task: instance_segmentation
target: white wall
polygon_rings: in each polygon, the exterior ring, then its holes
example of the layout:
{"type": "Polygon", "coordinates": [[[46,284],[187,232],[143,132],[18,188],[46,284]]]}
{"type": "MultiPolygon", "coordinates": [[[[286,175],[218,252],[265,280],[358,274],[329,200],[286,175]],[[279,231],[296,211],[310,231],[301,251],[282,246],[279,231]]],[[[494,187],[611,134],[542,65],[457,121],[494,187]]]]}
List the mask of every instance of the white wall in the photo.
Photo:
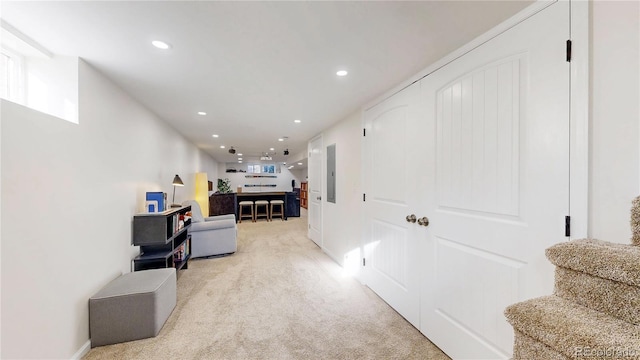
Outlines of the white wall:
{"type": "Polygon", "coordinates": [[[78,57],[72,57],[55,55],[51,58],[31,57],[25,57],[26,79],[26,106],[51,115],[76,123],[78,122],[78,57]]]}
{"type": "MultiPolygon", "coordinates": [[[[322,133],[324,147],[335,144],[336,150],[336,204],[324,201],[322,210],[323,228],[323,250],[338,263],[351,273],[359,269],[360,260],[362,199],[361,174],[361,145],[362,127],[360,111],[346,118],[322,133]]],[[[326,179],[323,179],[323,199],[326,199],[326,179]]],[[[323,160],[323,168],[326,169],[326,155],[323,160]]]]}
{"type": "MultiPolygon", "coordinates": [[[[289,171],[285,166],[281,166],[281,172],[273,174],[254,174],[258,175],[276,176],[276,178],[246,178],[245,176],[253,174],[243,173],[226,173],[226,164],[220,164],[218,170],[218,178],[222,179],[227,178],[230,180],[230,187],[233,192],[237,192],[237,187],[242,186],[242,192],[260,192],[283,191],[292,191],[291,181],[295,179],[297,188],[302,180],[297,173],[289,171]],[[273,184],[277,187],[244,187],[245,184],[256,185],[268,185],[273,184]]],[[[217,179],[209,179],[214,182],[214,192],[217,188],[217,179]]],[[[234,167],[233,168],[238,169],[241,167],[234,167]]]]}
{"type": "Polygon", "coordinates": [[[591,136],[589,236],[613,242],[629,243],[630,236],[629,213],[632,199],[640,194],[640,111],[639,107],[640,97],[640,3],[635,1],[622,2],[606,1],[593,1],[592,6],[591,41],[591,136]]]}
{"type": "Polygon", "coordinates": [[[209,173],[210,178],[217,178],[217,163],[88,65],[81,61],[79,65],[79,124],[74,124],[4,100],[1,104],[1,166],[2,184],[1,229],[2,333],[0,358],[70,358],[86,345],[88,338],[88,298],[115,277],[130,270],[130,261],[139,251],[131,245],[131,216],[144,209],[145,191],[164,191],[171,194],[173,175],[180,174],[186,186],[176,190],[176,203],[186,199],[193,193],[194,174],[201,171],[209,173]]]}
{"type": "Polygon", "coordinates": [[[292,169],[290,170],[294,176],[298,179],[300,180],[296,182],[296,187],[300,188],[300,182],[307,181],[308,181],[308,168],[306,167],[302,169],[292,169]]]}

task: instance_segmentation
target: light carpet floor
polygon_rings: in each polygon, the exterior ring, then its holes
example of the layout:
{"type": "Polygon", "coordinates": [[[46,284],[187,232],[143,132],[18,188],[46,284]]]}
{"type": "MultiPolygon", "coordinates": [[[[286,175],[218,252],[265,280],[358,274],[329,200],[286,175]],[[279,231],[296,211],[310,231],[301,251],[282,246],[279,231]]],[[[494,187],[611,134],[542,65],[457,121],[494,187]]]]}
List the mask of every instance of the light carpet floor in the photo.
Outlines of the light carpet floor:
{"type": "Polygon", "coordinates": [[[369,289],[354,279],[344,275],[342,269],[306,237],[306,217],[280,221],[251,223],[246,221],[239,224],[238,253],[227,257],[191,260],[187,270],[181,271],[178,280],[176,307],[157,337],[91,349],[84,359],[435,359],[450,359],[369,289]]]}

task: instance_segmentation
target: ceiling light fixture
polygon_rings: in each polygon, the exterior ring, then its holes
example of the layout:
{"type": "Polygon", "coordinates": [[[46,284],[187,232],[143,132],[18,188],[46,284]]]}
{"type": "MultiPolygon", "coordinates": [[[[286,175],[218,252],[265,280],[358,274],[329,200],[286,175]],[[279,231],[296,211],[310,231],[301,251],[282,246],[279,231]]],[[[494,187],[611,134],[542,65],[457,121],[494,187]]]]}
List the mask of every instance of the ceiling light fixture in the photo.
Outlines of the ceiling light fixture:
{"type": "Polygon", "coordinates": [[[243,158],[241,157],[239,157],[238,160],[243,160],[243,158]]]}
{"type": "Polygon", "coordinates": [[[236,154],[239,156],[243,156],[243,154],[241,153],[236,154]]]}
{"type": "Polygon", "coordinates": [[[270,151],[274,151],[276,149],[274,148],[270,148],[270,151]]]}
{"type": "Polygon", "coordinates": [[[299,162],[298,165],[303,165],[303,163],[299,162]]]}
{"type": "Polygon", "coordinates": [[[293,121],[295,122],[293,123],[301,123],[301,120],[297,119],[293,121]]]}
{"type": "Polygon", "coordinates": [[[279,138],[278,140],[279,142],[283,142],[285,140],[283,138],[279,138]]]}
{"type": "Polygon", "coordinates": [[[339,70],[341,71],[337,71],[336,74],[338,76],[345,76],[349,73],[345,70],[339,70]]]}
{"type": "Polygon", "coordinates": [[[220,148],[223,149],[226,147],[223,145],[221,145],[220,148]]]}
{"type": "Polygon", "coordinates": [[[213,134],[212,136],[213,138],[217,138],[220,136],[217,134],[213,134]]]}
{"type": "Polygon", "coordinates": [[[161,41],[157,40],[153,40],[155,41],[152,41],[152,45],[159,49],[166,50],[170,48],[171,47],[168,43],[161,41]]]}
{"type": "Polygon", "coordinates": [[[196,114],[203,116],[208,114],[205,112],[200,111],[201,112],[199,112],[196,114]]]}

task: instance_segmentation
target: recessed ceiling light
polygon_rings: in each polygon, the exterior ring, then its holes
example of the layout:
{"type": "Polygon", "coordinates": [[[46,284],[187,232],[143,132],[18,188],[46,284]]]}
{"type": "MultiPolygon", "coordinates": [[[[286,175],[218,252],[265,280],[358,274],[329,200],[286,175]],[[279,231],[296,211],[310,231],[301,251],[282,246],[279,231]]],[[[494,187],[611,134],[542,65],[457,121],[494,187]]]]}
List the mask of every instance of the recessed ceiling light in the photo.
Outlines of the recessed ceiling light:
{"type": "Polygon", "coordinates": [[[201,115],[203,116],[208,114],[205,112],[204,112],[201,111],[196,114],[201,115]]]}
{"type": "Polygon", "coordinates": [[[220,148],[223,149],[226,147],[223,145],[221,145],[220,148]]]}
{"type": "Polygon", "coordinates": [[[170,48],[170,46],[168,43],[161,41],[157,40],[153,40],[155,41],[152,41],[152,45],[156,47],[157,48],[165,50],[170,48]]]}
{"type": "Polygon", "coordinates": [[[298,165],[303,165],[303,163],[299,162],[298,165]]]}
{"type": "Polygon", "coordinates": [[[217,138],[220,136],[217,134],[213,134],[212,136],[213,138],[217,138]]]}
{"type": "Polygon", "coordinates": [[[240,161],[237,162],[242,163],[244,162],[240,160],[240,161]]]}
{"type": "Polygon", "coordinates": [[[278,140],[279,142],[283,142],[285,140],[283,138],[279,138],[278,140]]]}
{"type": "Polygon", "coordinates": [[[241,157],[239,157],[238,160],[243,160],[243,158],[241,157]]]}
{"type": "Polygon", "coordinates": [[[336,74],[336,75],[341,76],[345,76],[349,73],[345,70],[339,70],[341,71],[337,71],[336,74]]]}
{"type": "Polygon", "coordinates": [[[270,151],[274,151],[275,149],[274,148],[270,148],[270,151]]]}
{"type": "Polygon", "coordinates": [[[239,156],[243,156],[243,154],[241,153],[236,154],[239,156]]]}
{"type": "Polygon", "coordinates": [[[301,120],[297,119],[293,121],[295,122],[293,123],[301,123],[301,120]]]}

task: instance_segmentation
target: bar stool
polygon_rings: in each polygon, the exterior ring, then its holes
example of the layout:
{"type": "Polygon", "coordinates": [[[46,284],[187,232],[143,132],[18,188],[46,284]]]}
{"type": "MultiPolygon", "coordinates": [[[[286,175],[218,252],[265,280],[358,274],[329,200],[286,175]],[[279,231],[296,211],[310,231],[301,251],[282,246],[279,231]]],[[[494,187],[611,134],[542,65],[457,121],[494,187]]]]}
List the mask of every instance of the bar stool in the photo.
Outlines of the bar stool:
{"type": "Polygon", "coordinates": [[[269,208],[268,210],[269,201],[267,200],[256,200],[255,203],[255,212],[254,221],[257,221],[258,216],[264,216],[269,222],[269,208]],[[260,212],[260,207],[264,205],[264,212],[260,212]]]}
{"type": "Polygon", "coordinates": [[[244,217],[246,217],[250,216],[253,223],[254,221],[255,223],[254,203],[253,201],[240,201],[239,204],[239,223],[241,223],[244,215],[244,217]],[[250,214],[244,214],[243,216],[243,208],[245,207],[248,206],[250,210],[250,214]]]}
{"type": "Polygon", "coordinates": [[[270,205],[270,211],[269,218],[272,222],[272,219],[273,215],[280,215],[281,219],[284,220],[284,201],[282,200],[271,200],[270,205]],[[279,206],[279,212],[274,213],[274,205],[279,206]]]}

